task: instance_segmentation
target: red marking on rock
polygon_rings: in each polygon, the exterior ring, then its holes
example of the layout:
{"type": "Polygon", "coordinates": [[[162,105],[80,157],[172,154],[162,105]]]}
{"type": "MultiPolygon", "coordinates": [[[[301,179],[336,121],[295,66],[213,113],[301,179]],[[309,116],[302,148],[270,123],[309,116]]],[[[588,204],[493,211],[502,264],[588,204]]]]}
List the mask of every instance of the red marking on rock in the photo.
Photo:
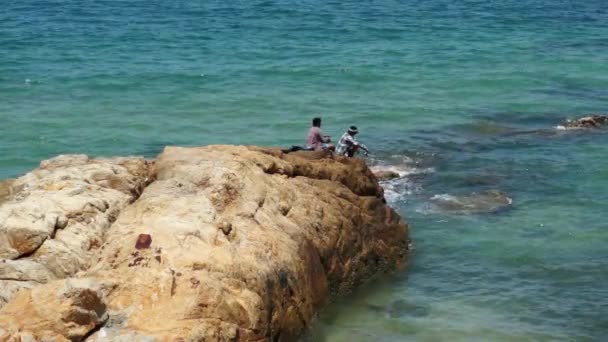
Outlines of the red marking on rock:
{"type": "Polygon", "coordinates": [[[151,235],[147,234],[140,234],[137,240],[135,247],[137,249],[145,249],[149,248],[152,242],[152,240],[151,235]]]}

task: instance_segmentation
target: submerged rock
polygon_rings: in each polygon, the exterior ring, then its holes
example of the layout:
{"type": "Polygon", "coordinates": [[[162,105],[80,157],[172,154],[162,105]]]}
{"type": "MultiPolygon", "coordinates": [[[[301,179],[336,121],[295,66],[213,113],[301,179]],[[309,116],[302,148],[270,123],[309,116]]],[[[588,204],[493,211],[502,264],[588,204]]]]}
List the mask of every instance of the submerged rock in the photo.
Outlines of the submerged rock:
{"type": "Polygon", "coordinates": [[[593,115],[589,116],[582,117],[574,120],[568,120],[558,127],[566,129],[591,128],[597,128],[608,124],[608,116],[604,115],[593,115]]]}
{"type": "Polygon", "coordinates": [[[496,175],[484,174],[473,174],[464,177],[458,181],[459,184],[465,186],[494,186],[500,183],[501,177],[496,175]]]}
{"type": "MultiPolygon", "coordinates": [[[[90,300],[98,310],[69,301],[58,306],[54,299],[42,300],[68,285],[73,279],[58,280],[23,291],[0,311],[0,332],[6,337],[27,334],[35,338],[78,339],[88,335],[93,340],[175,340],[217,341],[256,340],[290,341],[311,323],[314,313],[328,301],[330,295],[347,292],[379,271],[392,269],[405,262],[408,249],[408,227],[393,211],[391,223],[385,224],[385,209],[377,181],[363,161],[349,158],[307,158],[294,153],[284,154],[279,150],[250,147],[211,146],[203,148],[167,147],[155,162],[154,175],[155,179],[134,203],[128,204],[130,197],[109,197],[108,204],[125,204],[114,223],[103,227],[100,239],[103,245],[94,251],[95,263],[89,270],[78,274],[78,281],[98,284],[90,300]],[[71,317],[70,312],[85,312],[83,318],[71,323],[59,317],[71,317]],[[19,307],[19,315],[11,318],[19,307]]],[[[58,277],[56,273],[44,274],[47,264],[38,263],[39,277],[58,277]]],[[[97,233],[100,228],[96,226],[83,226],[80,231],[97,233]]],[[[39,206],[35,215],[48,215],[46,207],[39,206]]],[[[92,189],[84,189],[76,198],[88,195],[92,189]]],[[[50,232],[42,243],[53,240],[50,232]]],[[[25,241],[34,246],[28,236],[24,235],[25,241]]],[[[23,254],[11,252],[15,259],[23,254]]],[[[41,190],[41,198],[49,195],[41,190]]]]}
{"type": "Polygon", "coordinates": [[[390,318],[399,318],[408,316],[411,317],[423,317],[428,316],[430,311],[428,307],[414,302],[407,301],[402,299],[399,299],[392,302],[388,306],[383,306],[372,304],[368,304],[367,307],[370,310],[384,315],[390,318]]]}
{"type": "Polygon", "coordinates": [[[432,201],[437,208],[441,211],[463,214],[469,214],[493,212],[506,208],[512,204],[512,199],[506,194],[499,190],[488,190],[477,193],[473,193],[469,195],[457,196],[448,194],[436,195],[431,198],[432,201]]]}

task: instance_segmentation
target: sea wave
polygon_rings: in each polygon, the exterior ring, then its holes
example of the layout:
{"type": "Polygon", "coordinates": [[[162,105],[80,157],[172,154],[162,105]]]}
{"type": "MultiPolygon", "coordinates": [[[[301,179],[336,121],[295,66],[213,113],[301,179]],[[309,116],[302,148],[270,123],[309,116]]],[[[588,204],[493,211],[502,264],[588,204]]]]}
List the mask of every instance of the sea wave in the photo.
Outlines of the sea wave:
{"type": "Polygon", "coordinates": [[[399,176],[395,178],[381,181],[380,183],[384,189],[386,200],[390,203],[394,203],[403,200],[408,196],[421,191],[422,189],[421,185],[414,180],[412,176],[417,175],[422,175],[435,172],[434,167],[421,168],[417,167],[414,160],[406,156],[391,156],[391,159],[398,159],[398,164],[392,164],[386,161],[376,161],[378,164],[371,166],[370,168],[374,173],[385,172],[393,172],[399,176]]]}
{"type": "Polygon", "coordinates": [[[403,164],[401,165],[376,165],[371,167],[371,170],[376,173],[377,172],[393,172],[399,175],[400,178],[415,174],[426,174],[435,172],[435,169],[432,167],[424,168],[420,168],[409,165],[403,164]]]}

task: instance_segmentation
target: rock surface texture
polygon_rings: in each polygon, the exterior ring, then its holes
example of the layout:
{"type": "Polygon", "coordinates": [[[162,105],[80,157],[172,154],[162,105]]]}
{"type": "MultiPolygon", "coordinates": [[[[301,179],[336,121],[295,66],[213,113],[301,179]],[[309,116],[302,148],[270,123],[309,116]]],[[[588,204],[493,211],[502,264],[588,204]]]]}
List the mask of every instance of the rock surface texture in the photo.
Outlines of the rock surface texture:
{"type": "Polygon", "coordinates": [[[597,115],[592,115],[583,117],[573,120],[568,120],[561,126],[567,129],[586,128],[596,128],[608,125],[608,116],[596,114],[597,115]]]}
{"type": "Polygon", "coordinates": [[[0,251],[5,261],[0,263],[0,277],[33,281],[25,287],[0,311],[0,340],[211,341],[292,341],[310,324],[314,314],[333,295],[347,292],[381,270],[390,270],[405,263],[408,250],[408,227],[395,212],[389,225],[385,223],[385,209],[377,181],[363,161],[302,153],[283,154],[280,150],[231,146],[211,146],[202,148],[167,147],[154,163],[154,167],[142,159],[89,160],[84,157],[64,157],[43,164],[40,169],[10,183],[10,194],[0,208],[0,251]],[[83,190],[75,186],[49,191],[46,184],[57,184],[62,177],[47,175],[68,171],[83,190]],[[43,248],[73,225],[79,232],[63,238],[69,249],[43,248]],[[86,170],[114,170],[112,181],[94,181],[86,170]],[[28,216],[10,207],[30,202],[28,216]],[[88,213],[82,221],[75,221],[68,210],[88,213]],[[25,231],[10,238],[8,232],[19,229],[25,231]],[[18,223],[24,217],[34,220],[32,224],[18,223]],[[65,191],[63,196],[52,197],[53,191],[65,191]],[[43,258],[48,250],[55,251],[52,257],[43,258]],[[34,200],[32,184],[38,192],[34,200]]]}
{"type": "Polygon", "coordinates": [[[141,158],[122,158],[90,160],[84,155],[59,156],[41,163],[40,168],[17,179],[0,183],[0,306],[4,305],[22,288],[27,288],[56,279],[66,278],[90,267],[92,258],[104,241],[104,235],[121,210],[137,198],[149,179],[149,163],[141,158]]]}
{"type": "Polygon", "coordinates": [[[386,181],[398,178],[400,177],[400,174],[394,171],[388,170],[373,170],[373,172],[376,177],[379,181],[386,181]]]}

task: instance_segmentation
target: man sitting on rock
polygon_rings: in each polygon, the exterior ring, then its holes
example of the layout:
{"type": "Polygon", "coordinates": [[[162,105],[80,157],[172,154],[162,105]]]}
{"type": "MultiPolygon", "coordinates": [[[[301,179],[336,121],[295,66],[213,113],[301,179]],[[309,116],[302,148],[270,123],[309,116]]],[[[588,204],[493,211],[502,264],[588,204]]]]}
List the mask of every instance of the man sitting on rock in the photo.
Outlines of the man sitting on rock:
{"type": "Polygon", "coordinates": [[[358,151],[360,149],[364,150],[366,156],[370,150],[364,145],[359,143],[355,138],[355,136],[358,132],[357,127],[355,126],[350,126],[346,133],[343,134],[338,143],[336,150],[337,154],[342,156],[353,157],[358,151]]]}
{"type": "Polygon", "coordinates": [[[334,145],[330,144],[331,140],[330,136],[324,135],[321,129],[321,117],[315,117],[312,121],[312,126],[309,130],[307,134],[306,143],[306,150],[312,150],[316,151],[327,150],[332,151],[335,149],[334,145]]]}

